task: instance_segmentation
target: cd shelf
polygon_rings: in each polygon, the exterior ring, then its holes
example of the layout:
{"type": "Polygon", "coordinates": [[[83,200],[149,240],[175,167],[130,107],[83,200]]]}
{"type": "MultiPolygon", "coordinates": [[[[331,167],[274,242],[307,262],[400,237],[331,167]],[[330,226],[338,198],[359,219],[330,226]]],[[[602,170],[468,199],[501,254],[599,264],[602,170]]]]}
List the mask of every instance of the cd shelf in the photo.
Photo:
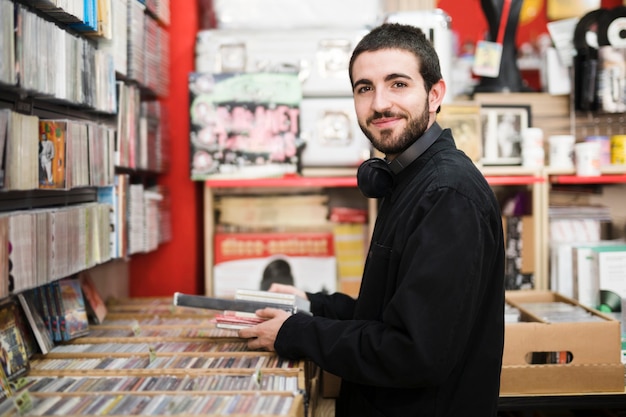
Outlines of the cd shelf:
{"type": "MultiPolygon", "coordinates": [[[[14,267],[0,269],[0,297],[63,277],[40,269],[33,273],[25,265],[35,259],[36,265],[59,256],[49,250],[52,233],[43,232],[44,216],[73,207],[87,211],[93,202],[104,208],[100,214],[108,226],[98,227],[98,236],[103,236],[103,256],[98,258],[97,264],[155,250],[162,243],[170,239],[169,195],[163,186],[157,186],[157,177],[168,170],[168,114],[161,100],[167,95],[169,86],[169,0],[152,0],[147,3],[136,0],[69,0],[62,2],[14,0],[0,0],[0,210],[3,214],[0,227],[0,246],[12,245],[14,250],[2,264],[14,267]],[[93,19],[96,6],[106,8],[97,20],[93,19]],[[131,9],[138,25],[128,25],[131,9]],[[44,146],[48,151],[50,162],[42,159],[44,146]],[[31,216],[32,222],[15,218],[31,216]],[[108,257],[108,247],[109,233],[112,248],[108,257]],[[18,226],[31,228],[16,232],[18,226]]],[[[80,216],[59,218],[55,220],[64,229],[81,231],[68,237],[57,235],[71,251],[78,251],[89,234],[80,216]]],[[[80,271],[96,265],[80,265],[80,271]]]]}
{"type": "Polygon", "coordinates": [[[95,188],[78,188],[70,190],[43,190],[7,191],[1,193],[0,212],[5,211],[27,210],[45,207],[56,206],[64,206],[76,204],[80,204],[97,201],[97,193],[95,188]]]}
{"type": "MultiPolygon", "coordinates": [[[[108,393],[100,394],[94,401],[94,393],[33,394],[29,401],[38,400],[34,409],[28,415],[50,415],[58,410],[69,415],[77,416],[86,415],[141,415],[145,416],[156,415],[224,415],[245,416],[262,415],[266,417],[278,416],[295,417],[304,415],[304,401],[302,395],[291,393],[265,394],[261,395],[257,393],[233,393],[229,394],[217,393],[200,393],[186,392],[173,395],[166,393],[140,394],[114,394],[108,393]]],[[[5,417],[15,417],[23,415],[16,409],[9,408],[6,413],[1,414],[5,417]]]]}
{"type": "Polygon", "coordinates": [[[10,406],[11,400],[0,404],[0,414],[4,416],[31,415],[48,415],[54,410],[66,409],[65,415],[159,415],[166,406],[169,414],[225,414],[245,416],[272,416],[305,417],[313,408],[318,371],[315,366],[305,361],[283,359],[274,352],[251,351],[247,347],[246,341],[236,337],[236,331],[215,328],[214,311],[205,309],[173,308],[171,298],[161,298],[153,300],[131,299],[108,303],[106,317],[101,324],[90,324],[90,335],[76,338],[53,347],[46,355],[36,354],[30,359],[28,374],[22,378],[13,395],[15,402],[23,401],[30,405],[19,413],[10,406]],[[207,330],[213,329],[223,332],[215,337],[172,337],[169,332],[176,327],[191,327],[189,310],[195,311],[198,322],[195,327],[207,330]],[[127,337],[110,337],[100,328],[133,330],[127,337]],[[153,334],[151,338],[135,337],[135,333],[143,333],[148,327],[153,334]]]}

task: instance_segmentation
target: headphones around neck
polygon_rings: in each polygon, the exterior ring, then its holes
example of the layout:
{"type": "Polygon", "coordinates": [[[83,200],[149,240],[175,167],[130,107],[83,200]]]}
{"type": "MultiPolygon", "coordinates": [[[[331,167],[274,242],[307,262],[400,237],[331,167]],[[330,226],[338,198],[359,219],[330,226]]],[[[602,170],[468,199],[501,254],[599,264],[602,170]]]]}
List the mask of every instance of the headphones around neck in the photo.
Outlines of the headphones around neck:
{"type": "Polygon", "coordinates": [[[435,142],[442,132],[442,128],[435,122],[425,133],[392,161],[388,163],[385,159],[379,158],[371,158],[363,162],[359,167],[357,171],[357,185],[362,194],[366,197],[371,198],[379,198],[383,197],[390,191],[394,184],[395,178],[402,170],[413,162],[435,142]]]}

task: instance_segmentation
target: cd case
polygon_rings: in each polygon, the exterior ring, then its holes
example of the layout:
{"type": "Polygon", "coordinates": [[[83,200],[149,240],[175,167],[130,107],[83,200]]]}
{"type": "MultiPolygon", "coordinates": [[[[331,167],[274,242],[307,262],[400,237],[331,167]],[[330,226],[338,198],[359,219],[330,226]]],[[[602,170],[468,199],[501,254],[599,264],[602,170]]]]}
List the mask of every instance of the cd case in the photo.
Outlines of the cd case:
{"type": "Polygon", "coordinates": [[[176,292],[173,298],[173,305],[177,306],[199,308],[227,311],[234,311],[252,313],[256,312],[257,310],[270,307],[284,310],[293,314],[300,313],[310,314],[310,302],[300,297],[288,294],[274,293],[268,291],[252,290],[241,290],[244,292],[239,292],[234,299],[217,298],[205,296],[187,294],[176,292]]]}

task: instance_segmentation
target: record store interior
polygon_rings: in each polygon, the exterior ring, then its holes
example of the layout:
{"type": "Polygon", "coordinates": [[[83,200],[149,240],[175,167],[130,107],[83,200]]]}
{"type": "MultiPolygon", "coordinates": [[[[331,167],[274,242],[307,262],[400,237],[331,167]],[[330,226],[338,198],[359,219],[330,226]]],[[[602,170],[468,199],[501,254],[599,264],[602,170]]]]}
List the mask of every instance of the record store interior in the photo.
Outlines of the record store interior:
{"type": "MultiPolygon", "coordinates": [[[[626,0],[0,0],[0,417],[51,415],[208,415],[314,417],[349,416],[459,416],[459,398],[465,398],[464,417],[624,417],[626,409],[626,0]],[[441,76],[418,106],[440,100],[439,111],[429,110],[444,133],[393,175],[395,150],[385,165],[392,192],[399,194],[408,175],[450,134],[467,167],[493,196],[500,269],[496,286],[465,294],[467,304],[483,311],[493,293],[502,300],[493,319],[477,313],[474,327],[498,329],[495,336],[446,321],[454,312],[428,310],[428,297],[456,297],[457,289],[403,295],[399,275],[409,268],[433,273],[413,280],[437,280],[438,268],[420,265],[379,242],[389,222],[405,222],[407,235],[428,226],[433,242],[407,239],[416,258],[446,269],[463,258],[422,252],[441,238],[432,226],[414,225],[442,221],[410,205],[406,221],[389,214],[403,200],[364,194],[358,173],[369,160],[385,161],[361,105],[370,92],[383,101],[376,75],[352,80],[353,73],[393,67],[393,87],[414,88],[398,60],[379,61],[366,68],[359,61],[378,53],[412,53],[396,45],[351,54],[382,25],[418,27],[438,59],[441,76]],[[414,355],[396,357],[411,370],[432,341],[408,331],[411,326],[432,335],[450,334],[456,349],[439,366],[434,353],[425,369],[449,369],[443,378],[407,377],[384,359],[414,343],[414,355]],[[475,375],[482,365],[468,364],[482,336],[498,341],[490,390],[463,385],[470,368],[475,375]],[[373,295],[372,274],[381,274],[377,297],[388,297],[380,313],[365,310],[373,295]],[[428,330],[395,306],[412,295],[411,311],[429,314],[428,330]],[[327,316],[321,301],[353,306],[349,313],[327,316]],[[330,343],[328,335],[345,324],[347,330],[330,343]],[[363,413],[352,406],[358,392],[363,413]],[[280,292],[277,283],[298,291],[280,292]]],[[[452,245],[475,222],[468,213],[440,225],[452,245]]],[[[482,281],[470,267],[459,276],[482,281]]],[[[388,112],[383,117],[407,119],[413,116],[388,112]]]]}

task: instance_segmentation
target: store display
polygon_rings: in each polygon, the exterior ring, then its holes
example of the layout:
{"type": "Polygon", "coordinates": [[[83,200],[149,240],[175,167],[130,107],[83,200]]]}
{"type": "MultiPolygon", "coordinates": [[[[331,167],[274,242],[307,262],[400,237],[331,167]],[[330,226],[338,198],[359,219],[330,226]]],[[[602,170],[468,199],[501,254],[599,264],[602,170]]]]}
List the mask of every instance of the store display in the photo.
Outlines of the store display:
{"type": "Polygon", "coordinates": [[[218,297],[233,298],[239,289],[249,289],[253,290],[269,287],[265,282],[274,282],[285,283],[286,274],[290,274],[289,281],[302,291],[334,293],[337,287],[337,266],[334,248],[334,238],[332,232],[312,232],[234,233],[217,233],[214,238],[213,294],[218,297]]]}
{"type": "Polygon", "coordinates": [[[191,132],[191,177],[194,181],[215,178],[235,179],[241,178],[278,177],[297,172],[302,144],[300,138],[300,103],[302,99],[300,84],[294,73],[265,72],[251,74],[245,73],[196,73],[189,75],[191,132]]]}
{"type": "MultiPolygon", "coordinates": [[[[9,98],[0,110],[0,200],[21,193],[49,192],[61,199],[78,189],[99,187],[88,205],[0,214],[0,298],[8,299],[14,293],[34,333],[40,354],[40,375],[19,370],[30,359],[13,349],[13,371],[0,366],[0,412],[19,414],[101,412],[131,415],[164,411],[210,412],[221,407],[248,415],[266,414],[300,417],[315,408],[315,399],[303,384],[315,383],[315,376],[267,352],[249,352],[233,331],[219,328],[214,317],[158,301],[119,301],[118,309],[88,297],[89,285],[80,287],[91,311],[89,329],[83,312],[76,310],[61,321],[61,311],[50,313],[60,300],[46,283],[110,260],[153,248],[165,216],[154,211],[162,196],[132,182],[152,182],[153,174],[167,171],[169,154],[161,120],[167,120],[167,110],[156,100],[146,107],[145,96],[165,97],[170,93],[169,2],[165,0],[113,0],[97,3],[98,13],[110,3],[109,12],[94,26],[95,0],[87,11],[80,0],[53,7],[51,1],[0,0],[0,99],[9,98]],[[67,321],[80,315],[71,343],[55,346],[51,331],[72,330],[67,321]],[[59,142],[49,165],[39,147],[43,137],[56,137],[59,142]],[[72,24],[95,35],[89,38],[67,29],[72,24]],[[14,380],[20,378],[33,397],[25,396],[14,380]],[[140,174],[115,175],[115,167],[140,174]],[[15,409],[14,403],[29,403],[34,408],[15,409]],[[111,391],[94,402],[94,392],[111,391]],[[38,312],[41,307],[48,311],[46,323],[38,312]],[[11,101],[13,92],[26,99],[11,101]],[[77,372],[69,371],[74,365],[86,368],[77,372]],[[102,369],[88,369],[90,361],[102,369]],[[39,305],[26,314],[26,306],[39,305]]],[[[297,78],[301,88],[297,122],[301,135],[290,144],[299,149],[287,168],[269,175],[295,177],[299,168],[354,168],[371,155],[371,147],[354,119],[350,85],[346,72],[350,53],[367,28],[385,19],[420,25],[439,51],[443,76],[451,80],[455,43],[449,18],[439,10],[413,10],[384,16],[381,1],[213,0],[216,28],[197,33],[196,66],[188,84],[193,98],[196,74],[224,75],[270,72],[297,78]]],[[[598,177],[594,189],[602,189],[607,170],[619,178],[626,162],[626,132],[620,131],[625,111],[626,17],[622,8],[588,10],[599,1],[547,1],[548,16],[581,16],[575,34],[573,107],[589,120],[583,127],[543,109],[537,115],[553,121],[544,132],[549,139],[550,165],[544,172],[535,148],[521,147],[521,166],[491,177],[521,188],[552,187],[553,172],[598,177]],[[601,169],[581,170],[577,141],[602,143],[601,169]],[[533,173],[524,180],[516,168],[533,173]],[[604,112],[614,119],[605,124],[604,112]],[[565,137],[550,133],[560,129],[565,137]]],[[[216,257],[211,290],[230,295],[237,285],[261,286],[264,266],[290,261],[294,283],[311,282],[310,290],[341,291],[357,297],[368,242],[367,209],[349,215],[324,202],[308,200],[307,211],[285,205],[279,215],[251,211],[242,199],[229,208],[217,195],[215,208],[233,223],[216,225],[217,237],[205,249],[223,256],[223,242],[250,226],[286,224],[340,230],[323,238],[334,239],[334,252],[329,248],[315,264],[293,259],[300,255],[252,257],[238,264],[246,278],[216,257]],[[338,246],[350,239],[351,248],[342,254],[338,246]]],[[[613,342],[598,327],[615,331],[615,323],[598,314],[593,336],[581,341],[580,327],[547,327],[547,320],[522,324],[510,334],[533,343],[523,348],[537,351],[528,363],[521,353],[504,371],[503,394],[604,391],[621,396],[620,364],[614,362],[613,342]]],[[[616,292],[602,289],[590,278],[610,254],[612,263],[602,265],[604,275],[618,282],[621,274],[608,275],[608,268],[624,271],[624,254],[584,245],[564,248],[574,260],[563,289],[581,304],[609,312],[620,312],[622,299],[616,292]]],[[[542,254],[550,249],[521,245],[518,223],[541,225],[549,215],[543,198],[532,206],[537,218],[511,221],[511,255],[508,282],[512,287],[550,286],[541,276],[550,259],[536,259],[536,272],[517,271],[520,248],[542,254]]],[[[203,169],[213,163],[218,152],[207,146],[206,131],[193,123],[194,111],[190,100],[192,166],[203,169]]],[[[459,148],[478,164],[482,150],[479,125],[465,136],[454,130],[459,148]]],[[[2,310],[0,354],[6,352],[6,341],[17,334],[2,310]]],[[[453,129],[464,129],[464,121],[476,122],[476,114],[452,115],[453,129]]],[[[525,303],[520,310],[507,304],[507,317],[523,318],[531,309],[525,303]]],[[[222,107],[233,120],[246,105],[237,106],[234,98],[222,107]]],[[[257,209],[269,209],[256,194],[257,209]]],[[[250,248],[240,242],[226,249],[250,248]]],[[[207,180],[204,170],[194,179],[207,180]]],[[[263,193],[254,184],[247,190],[263,193]]],[[[284,202],[272,194],[275,204],[284,202]]],[[[443,122],[447,108],[438,116],[443,122]]]]}
{"type": "Polygon", "coordinates": [[[199,73],[211,73],[246,72],[250,73],[265,72],[273,72],[296,73],[302,87],[302,96],[307,97],[352,97],[352,92],[347,70],[351,52],[365,33],[366,29],[321,29],[300,28],[296,29],[239,30],[219,29],[205,30],[197,32],[195,51],[195,71],[199,73]]]}

